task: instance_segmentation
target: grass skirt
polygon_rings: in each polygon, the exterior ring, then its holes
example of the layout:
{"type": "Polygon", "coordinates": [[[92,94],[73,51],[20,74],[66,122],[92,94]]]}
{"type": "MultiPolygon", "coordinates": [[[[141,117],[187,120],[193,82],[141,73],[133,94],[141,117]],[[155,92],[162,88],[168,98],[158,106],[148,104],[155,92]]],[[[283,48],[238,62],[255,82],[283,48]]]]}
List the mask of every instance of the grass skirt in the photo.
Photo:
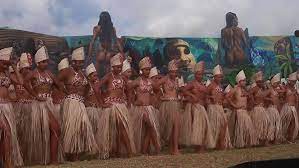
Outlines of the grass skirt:
{"type": "Polygon", "coordinates": [[[131,148],[134,154],[136,152],[135,148],[133,134],[133,130],[132,128],[128,110],[125,104],[123,103],[114,103],[111,107],[103,109],[100,115],[99,121],[98,124],[98,130],[96,134],[96,138],[99,148],[99,158],[102,159],[106,159],[110,157],[110,153],[112,152],[112,148],[117,145],[117,136],[119,131],[117,127],[118,124],[122,124],[124,126],[126,134],[127,134],[129,139],[131,148]]]}
{"type": "Polygon", "coordinates": [[[208,107],[207,113],[209,118],[211,127],[212,135],[215,141],[215,143],[216,145],[220,137],[220,133],[221,129],[225,129],[224,140],[225,148],[229,148],[231,147],[231,143],[228,126],[227,117],[224,112],[223,106],[222,105],[214,104],[210,104],[208,107]]]}
{"type": "MultiPolygon", "coordinates": [[[[170,100],[168,101],[162,101],[162,102],[159,109],[160,114],[159,115],[160,134],[161,137],[164,142],[168,142],[172,133],[172,132],[174,125],[174,124],[179,124],[180,120],[180,110],[181,110],[180,106],[180,102],[176,100],[170,100]]],[[[176,127],[180,129],[179,125],[176,127]]]]}
{"type": "Polygon", "coordinates": [[[276,140],[282,140],[282,127],[281,118],[279,113],[276,107],[272,105],[267,108],[267,110],[269,118],[269,137],[271,141],[276,140]]]}
{"type": "MultiPolygon", "coordinates": [[[[27,155],[28,159],[27,161],[26,159],[26,164],[40,164],[44,165],[50,163],[50,134],[49,115],[50,111],[54,116],[53,112],[54,110],[54,106],[51,98],[47,98],[47,100],[42,102],[38,101],[33,101],[32,103],[32,107],[31,116],[30,118],[31,122],[29,128],[30,131],[28,135],[29,139],[29,147],[27,155]]],[[[61,144],[61,139],[59,139],[58,154],[58,159],[61,163],[63,160],[63,150],[61,144]]]]}
{"type": "Polygon", "coordinates": [[[63,142],[64,152],[70,154],[78,154],[82,153],[95,154],[98,150],[98,149],[90,121],[88,117],[86,109],[83,103],[83,98],[78,95],[68,95],[65,100],[62,108],[63,112],[63,142]]]}
{"type": "Polygon", "coordinates": [[[145,127],[144,119],[144,117],[146,114],[150,125],[147,126],[153,128],[154,131],[156,135],[158,142],[159,143],[160,143],[159,126],[158,121],[156,115],[156,109],[152,106],[135,106],[131,109],[132,123],[134,130],[134,134],[136,150],[137,152],[141,152],[142,146],[143,141],[144,143],[144,136],[145,130],[144,125],[145,127]]]}
{"type": "Polygon", "coordinates": [[[282,109],[280,116],[281,114],[282,128],[282,133],[285,138],[286,138],[288,133],[288,129],[292,121],[294,122],[294,130],[291,136],[293,141],[296,137],[297,137],[299,128],[298,118],[297,113],[295,106],[291,106],[287,104],[285,104],[282,109]]]}
{"type": "MultiPolygon", "coordinates": [[[[17,136],[16,121],[15,115],[11,103],[0,103],[0,122],[6,124],[4,123],[8,123],[9,129],[7,130],[0,130],[0,139],[2,139],[6,138],[6,131],[10,131],[9,132],[11,136],[11,147],[10,147],[12,152],[10,157],[14,166],[22,166],[24,165],[22,157],[18,140],[17,136]]],[[[4,157],[4,162],[6,162],[6,160],[4,157]]]]}
{"type": "Polygon", "coordinates": [[[246,110],[240,109],[233,114],[232,113],[232,118],[234,114],[235,116],[235,126],[233,134],[233,143],[236,148],[241,148],[249,146],[256,145],[257,143],[254,127],[251,119],[246,110]]]}
{"type": "Polygon", "coordinates": [[[255,106],[251,112],[250,115],[251,116],[253,125],[256,133],[257,139],[258,140],[270,140],[269,135],[270,134],[269,130],[270,126],[269,117],[267,113],[267,112],[263,106],[255,106]]]}

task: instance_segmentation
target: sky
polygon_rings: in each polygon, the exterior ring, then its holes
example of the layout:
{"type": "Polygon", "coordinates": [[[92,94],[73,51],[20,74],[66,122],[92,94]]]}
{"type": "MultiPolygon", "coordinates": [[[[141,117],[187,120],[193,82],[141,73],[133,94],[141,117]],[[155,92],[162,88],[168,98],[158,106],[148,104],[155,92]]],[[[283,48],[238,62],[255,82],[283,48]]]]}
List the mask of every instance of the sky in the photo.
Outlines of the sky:
{"type": "Polygon", "coordinates": [[[225,25],[225,14],[228,12],[233,12],[237,14],[239,21],[239,27],[244,29],[248,28],[250,36],[257,35],[261,36],[278,35],[293,35],[295,29],[299,29],[299,0],[197,0],[1,0],[0,13],[0,27],[7,26],[13,28],[54,35],[62,36],[87,35],[92,34],[92,27],[98,23],[99,15],[102,11],[109,11],[118,36],[135,36],[158,37],[220,37],[220,31],[225,25]]]}

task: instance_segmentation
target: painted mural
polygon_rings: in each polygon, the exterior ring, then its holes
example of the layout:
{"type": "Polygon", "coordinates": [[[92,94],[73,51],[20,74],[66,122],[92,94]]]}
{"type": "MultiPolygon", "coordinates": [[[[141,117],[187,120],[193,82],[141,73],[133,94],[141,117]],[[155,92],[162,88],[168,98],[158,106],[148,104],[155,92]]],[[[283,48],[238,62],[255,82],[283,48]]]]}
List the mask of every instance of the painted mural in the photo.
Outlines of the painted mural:
{"type": "MultiPolygon", "coordinates": [[[[292,36],[252,36],[248,38],[248,53],[246,57],[246,62],[242,64],[237,64],[233,67],[228,64],[224,55],[220,38],[160,38],[142,37],[124,36],[124,52],[133,59],[133,68],[138,69],[138,61],[145,56],[149,56],[152,60],[155,66],[157,66],[161,73],[165,73],[167,70],[167,65],[170,59],[180,58],[184,64],[182,67],[182,74],[186,80],[192,79],[192,74],[189,67],[196,62],[205,61],[208,69],[206,77],[209,77],[211,70],[215,65],[220,64],[224,67],[225,77],[226,81],[234,85],[234,77],[240,69],[244,69],[250,83],[250,76],[258,70],[263,70],[267,79],[268,78],[280,71],[284,77],[295,70],[299,64],[299,38],[292,36]]],[[[76,48],[80,46],[88,46],[91,36],[75,36],[71,37],[64,37],[66,40],[70,48],[76,48]]]]}

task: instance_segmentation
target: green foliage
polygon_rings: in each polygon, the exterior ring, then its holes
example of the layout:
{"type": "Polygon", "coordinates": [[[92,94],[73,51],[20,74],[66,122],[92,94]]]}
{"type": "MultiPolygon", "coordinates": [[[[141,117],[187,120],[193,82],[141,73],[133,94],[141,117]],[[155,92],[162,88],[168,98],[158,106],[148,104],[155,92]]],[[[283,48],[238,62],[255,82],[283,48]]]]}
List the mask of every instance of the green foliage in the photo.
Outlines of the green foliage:
{"type": "Polygon", "coordinates": [[[294,59],[292,59],[292,53],[290,51],[286,51],[286,53],[284,54],[276,55],[276,58],[280,64],[280,69],[281,73],[284,78],[287,78],[289,74],[293,73],[296,67],[296,63],[294,59]]]}
{"type": "Polygon", "coordinates": [[[228,82],[230,85],[234,86],[236,85],[236,81],[235,79],[237,75],[240,72],[238,71],[244,70],[246,77],[248,83],[249,83],[252,77],[255,73],[256,72],[256,68],[252,65],[248,64],[246,65],[242,65],[236,68],[234,69],[236,70],[231,71],[229,74],[225,75],[224,80],[228,82]]]}

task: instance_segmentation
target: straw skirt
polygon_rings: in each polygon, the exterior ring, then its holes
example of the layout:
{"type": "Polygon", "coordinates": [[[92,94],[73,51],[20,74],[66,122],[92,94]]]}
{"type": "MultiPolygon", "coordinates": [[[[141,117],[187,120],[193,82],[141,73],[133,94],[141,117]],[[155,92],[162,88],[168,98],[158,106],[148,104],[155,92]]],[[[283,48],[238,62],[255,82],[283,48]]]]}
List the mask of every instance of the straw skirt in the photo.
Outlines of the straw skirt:
{"type": "Polygon", "coordinates": [[[11,152],[9,158],[4,158],[4,163],[12,161],[13,166],[22,166],[24,165],[22,157],[18,140],[17,136],[16,121],[15,115],[11,103],[7,102],[3,103],[0,103],[0,123],[4,125],[5,128],[1,130],[0,128],[0,139],[5,140],[3,139],[9,138],[7,135],[10,135],[10,143],[11,146],[9,147],[11,152]]]}
{"type": "Polygon", "coordinates": [[[232,114],[232,118],[234,114],[235,116],[235,121],[233,135],[233,143],[236,148],[242,148],[252,146],[252,145],[256,145],[257,142],[254,127],[252,121],[246,110],[241,109],[237,109],[235,113],[232,114]]]}
{"type": "Polygon", "coordinates": [[[160,133],[161,137],[164,142],[168,142],[170,139],[172,132],[173,128],[177,123],[176,127],[179,128],[180,123],[180,110],[181,110],[180,106],[180,102],[176,100],[170,100],[166,101],[162,101],[162,102],[159,109],[160,114],[159,115],[160,133]]]}
{"type": "Polygon", "coordinates": [[[139,152],[141,152],[142,146],[143,141],[144,143],[145,130],[145,126],[150,127],[154,130],[155,136],[157,139],[158,143],[160,143],[159,125],[158,122],[156,115],[156,110],[153,106],[149,105],[150,106],[135,106],[132,108],[130,112],[132,117],[132,123],[134,130],[134,135],[136,151],[139,152]],[[146,123],[144,121],[145,117],[148,122],[146,123]],[[145,124],[147,124],[149,125],[145,125],[145,124]]]}
{"type": "MultiPolygon", "coordinates": [[[[113,103],[111,107],[103,109],[100,115],[96,137],[97,143],[99,147],[99,158],[101,159],[105,159],[109,158],[113,148],[118,145],[117,138],[119,134],[118,126],[122,125],[126,134],[128,137],[130,145],[131,148],[133,153],[135,153],[135,147],[133,134],[134,134],[131,124],[131,122],[128,109],[124,103],[113,103]]],[[[122,152],[125,149],[121,149],[122,152]]]]}
{"type": "Polygon", "coordinates": [[[285,138],[288,136],[288,131],[289,127],[292,123],[293,121],[294,127],[293,132],[291,134],[291,140],[293,140],[297,137],[299,128],[298,118],[297,113],[295,106],[291,106],[287,104],[285,104],[282,109],[280,115],[281,115],[282,127],[282,133],[285,138]]]}
{"type": "Polygon", "coordinates": [[[271,141],[276,140],[282,140],[282,128],[281,117],[278,111],[276,106],[275,106],[272,105],[267,108],[267,112],[269,117],[269,138],[271,141]]]}
{"type": "Polygon", "coordinates": [[[225,148],[229,148],[231,147],[231,143],[228,126],[227,117],[224,112],[223,106],[221,105],[216,104],[212,104],[208,106],[208,108],[207,113],[209,118],[212,132],[212,135],[214,139],[216,144],[217,144],[220,138],[220,132],[223,128],[224,130],[224,140],[225,148]]]}
{"type": "Polygon", "coordinates": [[[68,95],[64,101],[62,109],[63,115],[63,144],[64,152],[70,154],[78,154],[83,153],[94,154],[98,151],[98,147],[96,143],[91,123],[88,116],[84,103],[83,97],[74,94],[72,95],[68,95]]]}

